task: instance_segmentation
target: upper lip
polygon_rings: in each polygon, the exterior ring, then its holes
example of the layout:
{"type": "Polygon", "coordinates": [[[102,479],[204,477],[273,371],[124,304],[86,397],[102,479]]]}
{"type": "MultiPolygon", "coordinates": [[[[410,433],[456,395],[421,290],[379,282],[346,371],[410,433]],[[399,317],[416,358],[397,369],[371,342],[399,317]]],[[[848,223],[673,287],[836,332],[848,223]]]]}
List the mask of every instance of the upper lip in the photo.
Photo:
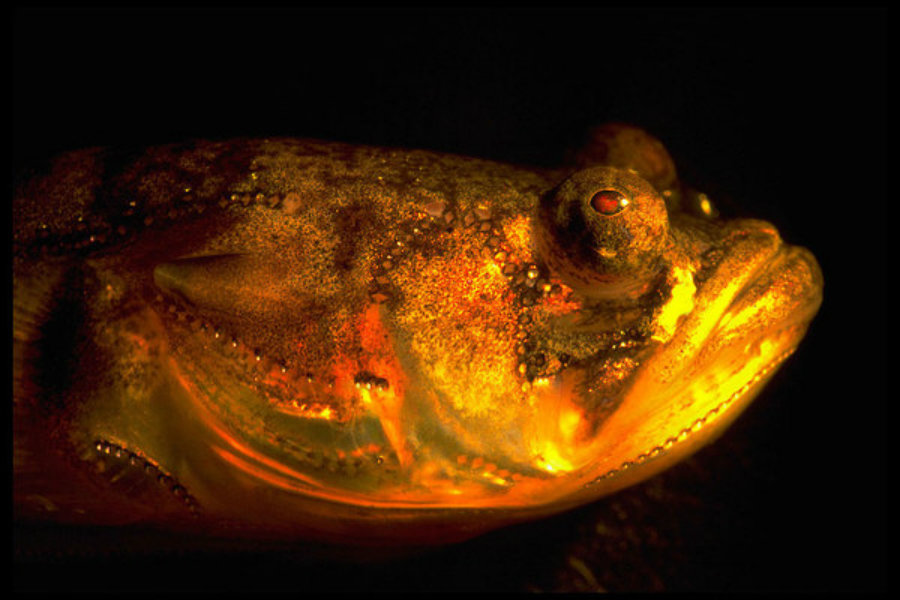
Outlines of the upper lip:
{"type": "Polygon", "coordinates": [[[813,254],[806,248],[782,243],[756,270],[731,302],[720,324],[724,325],[726,318],[735,316],[759,303],[756,312],[765,310],[766,314],[759,317],[770,317],[777,320],[777,326],[781,328],[809,321],[817,311],[822,299],[823,278],[821,270],[813,254]]]}

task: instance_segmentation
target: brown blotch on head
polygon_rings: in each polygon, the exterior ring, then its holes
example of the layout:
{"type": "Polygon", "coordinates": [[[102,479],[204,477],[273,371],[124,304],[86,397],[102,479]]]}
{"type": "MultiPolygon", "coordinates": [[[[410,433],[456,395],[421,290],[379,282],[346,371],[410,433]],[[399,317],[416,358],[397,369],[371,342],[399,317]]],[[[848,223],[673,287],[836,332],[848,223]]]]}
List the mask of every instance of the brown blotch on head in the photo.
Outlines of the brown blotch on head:
{"type": "Polygon", "coordinates": [[[641,129],[633,126],[620,123],[610,123],[589,129],[583,146],[575,153],[573,161],[580,170],[596,166],[609,166],[628,171],[634,171],[653,186],[659,193],[677,188],[677,175],[674,162],[662,142],[641,129]]]}

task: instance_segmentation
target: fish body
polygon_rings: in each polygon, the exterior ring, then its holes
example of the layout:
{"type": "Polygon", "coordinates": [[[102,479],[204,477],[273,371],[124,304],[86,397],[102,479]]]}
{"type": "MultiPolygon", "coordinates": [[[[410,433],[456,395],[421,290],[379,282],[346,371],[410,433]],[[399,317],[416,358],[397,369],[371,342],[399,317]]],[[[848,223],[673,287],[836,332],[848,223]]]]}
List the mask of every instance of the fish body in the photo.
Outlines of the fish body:
{"type": "Polygon", "coordinates": [[[290,139],[195,142],[124,153],[98,148],[70,153],[20,180],[13,201],[14,504],[16,520],[107,526],[149,523],[171,531],[245,539],[317,539],[364,545],[439,543],[464,539],[494,528],[567,510],[643,480],[680,460],[723,432],[800,342],[822,299],[822,276],[811,252],[783,243],[774,226],[761,220],[719,220],[708,197],[682,186],[661,144],[638,129],[610,124],[595,131],[589,144],[563,169],[539,169],[438,153],[290,139]]]}

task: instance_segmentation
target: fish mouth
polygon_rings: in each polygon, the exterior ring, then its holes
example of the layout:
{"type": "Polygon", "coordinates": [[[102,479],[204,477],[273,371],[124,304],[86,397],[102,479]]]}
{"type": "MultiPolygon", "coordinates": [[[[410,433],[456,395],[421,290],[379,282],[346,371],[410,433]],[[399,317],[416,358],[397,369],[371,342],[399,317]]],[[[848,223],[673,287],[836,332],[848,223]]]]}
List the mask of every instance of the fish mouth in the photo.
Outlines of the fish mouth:
{"type": "Polygon", "coordinates": [[[807,325],[815,315],[822,302],[824,279],[817,261],[808,249],[798,246],[780,244],[777,249],[755,272],[735,297],[719,321],[716,331],[719,335],[731,335],[743,333],[743,337],[752,337],[756,333],[786,329],[798,325],[807,325]]]}
{"type": "Polygon", "coordinates": [[[774,228],[762,222],[749,229],[749,235],[731,248],[710,277],[697,285],[695,310],[681,321],[678,333],[641,367],[618,409],[606,420],[590,444],[591,462],[576,476],[583,489],[583,498],[604,496],[645,479],[671,466],[719,437],[753,400],[773,374],[796,349],[822,302],[823,277],[819,264],[808,249],[783,243],[774,228]]]}

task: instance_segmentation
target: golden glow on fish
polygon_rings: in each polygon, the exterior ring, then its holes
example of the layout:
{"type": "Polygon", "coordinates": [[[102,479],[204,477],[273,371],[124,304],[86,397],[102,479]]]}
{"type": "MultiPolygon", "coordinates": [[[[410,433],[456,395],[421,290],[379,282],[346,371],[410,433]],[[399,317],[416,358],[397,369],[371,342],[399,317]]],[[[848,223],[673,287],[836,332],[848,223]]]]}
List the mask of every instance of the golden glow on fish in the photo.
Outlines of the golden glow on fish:
{"type": "Polygon", "coordinates": [[[572,169],[538,170],[433,153],[283,139],[212,142],[161,148],[115,163],[99,150],[76,153],[16,191],[14,206],[14,499],[18,516],[67,522],[115,525],[140,520],[224,535],[306,537],[398,544],[454,540],[591,501],[667,468],[721,433],[798,344],[821,301],[822,277],[810,252],[784,244],[770,223],[752,220],[719,221],[711,199],[682,187],[664,147],[641,130],[618,125],[597,130],[572,169]]]}

